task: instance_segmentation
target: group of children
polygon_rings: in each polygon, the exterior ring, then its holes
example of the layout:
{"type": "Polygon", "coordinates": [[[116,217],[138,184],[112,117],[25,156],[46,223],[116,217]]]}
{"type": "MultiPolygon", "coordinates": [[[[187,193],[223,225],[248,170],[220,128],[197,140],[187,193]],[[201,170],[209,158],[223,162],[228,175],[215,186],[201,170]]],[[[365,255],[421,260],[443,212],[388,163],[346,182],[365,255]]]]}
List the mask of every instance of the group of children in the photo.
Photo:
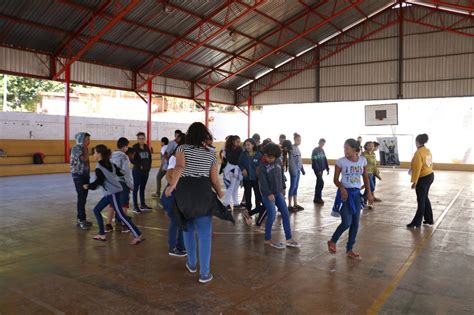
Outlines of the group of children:
{"type": "MultiPolygon", "coordinates": [[[[225,147],[220,154],[223,162],[221,170],[226,188],[224,204],[230,210],[243,207],[242,214],[247,224],[253,225],[252,216],[257,215],[255,231],[265,234],[265,244],[278,249],[301,246],[293,238],[289,218],[289,211],[299,211],[304,209],[298,203],[297,195],[300,175],[305,175],[299,147],[301,143],[301,135],[294,133],[294,144],[281,134],[278,145],[267,139],[260,143],[260,137],[257,133],[251,138],[245,140],[242,145],[239,136],[228,136],[225,147]],[[272,226],[275,220],[277,208],[281,214],[286,243],[272,242],[272,226]],[[244,199],[242,204],[238,198],[238,190],[242,185],[244,189],[244,199]],[[286,171],[289,175],[290,185],[286,196],[286,171]],[[255,204],[252,203],[252,191],[254,196],[255,204]],[[261,227],[266,218],[265,228],[261,227]]],[[[132,232],[133,236],[131,244],[135,245],[145,240],[142,234],[127,214],[131,190],[134,194],[135,211],[137,207],[137,193],[140,192],[141,202],[140,211],[151,209],[145,205],[144,190],[151,166],[151,151],[144,143],[145,135],[141,133],[137,134],[138,142],[133,148],[129,148],[129,141],[123,137],[117,140],[117,150],[113,153],[104,145],[95,146],[93,156],[97,163],[94,182],[90,182],[89,144],[90,134],[81,133],[76,136],[77,143],[71,152],[71,170],[78,195],[78,226],[88,230],[92,224],[86,220],[84,208],[88,190],[94,190],[101,186],[103,190],[103,197],[93,210],[100,230],[93,240],[106,241],[106,233],[113,231],[112,220],[114,213],[116,224],[122,227],[122,232],[132,232]],[[104,226],[101,211],[109,205],[107,222],[104,226]],[[128,168],[131,162],[134,169],[128,168]]],[[[364,205],[370,208],[375,201],[381,201],[374,194],[377,179],[381,179],[375,155],[377,142],[366,142],[361,153],[361,140],[348,139],[344,145],[344,157],[338,160],[335,167],[334,182],[338,189],[333,209],[333,214],[341,217],[341,222],[328,244],[329,252],[335,253],[337,240],[345,230],[349,228],[349,240],[347,246],[347,256],[358,259],[360,255],[352,250],[358,228],[360,212],[364,205]],[[359,192],[365,188],[364,194],[359,192]]],[[[182,257],[187,255],[183,240],[183,232],[179,227],[174,209],[174,194],[166,195],[158,186],[156,196],[160,196],[160,200],[170,219],[168,233],[169,255],[182,257]]],[[[186,135],[177,129],[173,142],[162,139],[162,162],[157,181],[166,176],[167,183],[173,180],[173,170],[176,164],[175,153],[177,148],[185,143],[186,135]]],[[[324,186],[323,171],[329,172],[329,167],[324,150],[325,140],[321,138],[312,153],[312,167],[316,177],[315,193],[313,201],[318,204],[323,204],[322,191],[324,186]]],[[[428,214],[425,221],[432,224],[433,220],[428,214]]],[[[214,150],[211,138],[207,148],[214,150]]]]}

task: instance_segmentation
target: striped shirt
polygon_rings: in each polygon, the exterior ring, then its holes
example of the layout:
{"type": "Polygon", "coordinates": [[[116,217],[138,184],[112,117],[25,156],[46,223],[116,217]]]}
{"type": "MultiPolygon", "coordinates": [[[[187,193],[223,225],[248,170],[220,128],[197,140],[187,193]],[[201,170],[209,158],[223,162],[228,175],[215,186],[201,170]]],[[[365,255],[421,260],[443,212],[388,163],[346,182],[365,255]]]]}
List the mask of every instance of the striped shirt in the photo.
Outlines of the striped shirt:
{"type": "Polygon", "coordinates": [[[185,166],[183,171],[181,177],[210,177],[210,170],[211,166],[217,164],[217,159],[214,153],[207,149],[203,147],[198,147],[184,144],[178,147],[176,152],[180,152],[184,153],[185,161],[185,166]]]}

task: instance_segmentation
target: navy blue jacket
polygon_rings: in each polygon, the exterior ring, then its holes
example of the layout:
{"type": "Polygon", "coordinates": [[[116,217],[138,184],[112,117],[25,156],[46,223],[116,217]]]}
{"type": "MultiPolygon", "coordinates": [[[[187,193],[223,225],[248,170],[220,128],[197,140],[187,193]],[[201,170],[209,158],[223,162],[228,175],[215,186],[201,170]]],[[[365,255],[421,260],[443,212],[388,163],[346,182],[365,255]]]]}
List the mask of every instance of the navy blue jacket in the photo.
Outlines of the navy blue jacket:
{"type": "Polygon", "coordinates": [[[328,163],[324,150],[321,148],[317,147],[313,150],[312,155],[312,167],[315,173],[317,173],[321,172],[325,170],[329,171],[329,167],[328,163]]]}
{"type": "Polygon", "coordinates": [[[248,152],[244,151],[241,152],[239,159],[238,164],[241,170],[246,170],[248,174],[248,176],[243,178],[245,179],[243,180],[253,180],[251,181],[257,180],[257,176],[256,172],[262,155],[260,152],[256,152],[254,156],[249,156],[248,152]]]}

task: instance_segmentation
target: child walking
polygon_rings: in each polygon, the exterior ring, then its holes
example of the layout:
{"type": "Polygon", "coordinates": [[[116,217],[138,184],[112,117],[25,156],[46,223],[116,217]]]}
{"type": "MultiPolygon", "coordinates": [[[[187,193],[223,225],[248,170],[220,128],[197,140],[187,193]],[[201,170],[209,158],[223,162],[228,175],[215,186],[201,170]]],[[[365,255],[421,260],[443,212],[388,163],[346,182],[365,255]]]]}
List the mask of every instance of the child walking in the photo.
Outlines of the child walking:
{"type": "Polygon", "coordinates": [[[323,148],[326,142],[325,138],[321,138],[318,143],[318,147],[314,148],[312,154],[312,167],[315,174],[317,178],[316,182],[315,191],[313,202],[319,204],[324,204],[322,197],[322,191],[324,187],[323,173],[326,169],[328,176],[329,174],[329,167],[325,152],[323,148]]]}
{"type": "MultiPolygon", "coordinates": [[[[354,139],[347,139],[344,144],[344,157],[337,160],[335,168],[334,179],[334,184],[338,187],[333,212],[338,214],[341,218],[342,222],[337,228],[332,237],[327,243],[329,252],[335,254],[336,252],[336,244],[344,231],[349,229],[349,237],[346,249],[346,253],[349,258],[356,259],[360,259],[360,255],[352,250],[355,243],[359,225],[360,213],[363,206],[360,191],[362,185],[361,180],[361,176],[366,187],[369,187],[369,182],[367,168],[367,161],[363,156],[359,156],[359,143],[354,139]]],[[[373,200],[372,193],[368,190],[368,200],[371,204],[373,200]]]]}
{"type": "Polygon", "coordinates": [[[95,190],[101,185],[103,189],[103,197],[95,207],[93,211],[97,220],[99,228],[99,234],[92,239],[99,241],[106,241],[106,237],[105,233],[104,224],[101,212],[107,205],[112,204],[114,208],[115,213],[126,226],[132,231],[134,238],[130,244],[135,245],[145,240],[141,232],[128,218],[123,212],[119,202],[120,198],[120,194],[123,188],[120,183],[119,176],[125,176],[120,171],[117,166],[110,162],[111,150],[104,145],[97,145],[94,150],[94,159],[98,161],[95,172],[96,176],[96,180],[89,184],[84,184],[83,187],[86,190],[90,189],[95,190]]]}
{"type": "Polygon", "coordinates": [[[247,225],[251,225],[252,221],[251,216],[258,213],[262,214],[264,208],[262,206],[260,190],[257,179],[257,166],[262,156],[258,149],[257,143],[251,138],[244,141],[244,150],[241,154],[239,160],[239,166],[243,175],[243,180],[245,204],[246,210],[242,212],[244,218],[247,225]],[[252,190],[254,191],[256,208],[252,211],[252,190]]]}
{"type": "Polygon", "coordinates": [[[301,174],[305,175],[305,171],[302,162],[301,153],[299,149],[299,145],[301,144],[301,137],[298,133],[294,133],[294,143],[291,150],[288,154],[288,161],[290,177],[290,186],[288,194],[289,200],[288,204],[288,208],[292,211],[296,211],[305,210],[302,206],[298,205],[297,196],[300,178],[301,174]]]}
{"type": "MultiPolygon", "coordinates": [[[[169,185],[168,184],[163,193],[161,198],[161,202],[163,206],[167,213],[170,220],[168,227],[168,235],[169,255],[177,257],[183,257],[187,256],[183,236],[183,230],[179,227],[175,212],[173,208],[175,201],[175,192],[173,191],[168,197],[166,194],[166,189],[169,185]]],[[[173,181],[174,172],[173,171],[176,165],[176,156],[175,158],[176,149],[181,145],[185,144],[185,135],[186,134],[182,133],[177,136],[175,140],[177,144],[174,151],[170,154],[167,162],[166,179],[169,184],[173,181]]]]}
{"type": "MultiPolygon", "coordinates": [[[[122,137],[117,140],[117,150],[113,152],[111,158],[111,162],[116,165],[124,176],[120,176],[119,180],[123,190],[120,194],[120,204],[122,207],[124,214],[127,215],[127,210],[129,207],[130,195],[130,191],[133,190],[133,180],[131,170],[129,166],[130,162],[128,155],[126,154],[128,150],[129,140],[126,138],[122,137]]],[[[105,227],[105,233],[113,232],[112,221],[114,213],[113,205],[111,204],[108,209],[108,221],[105,227]]],[[[121,224],[123,233],[127,233],[130,232],[129,228],[121,221],[119,216],[116,216],[116,224],[121,224]]]]}
{"type": "Polygon", "coordinates": [[[281,152],[279,145],[272,143],[268,143],[263,149],[264,156],[261,163],[258,167],[258,176],[262,197],[262,201],[267,211],[267,219],[265,229],[265,245],[267,245],[277,249],[283,249],[286,247],[290,247],[299,248],[300,246],[297,242],[293,240],[291,230],[288,209],[283,194],[282,165],[280,160],[281,152]],[[276,214],[276,208],[277,206],[281,214],[286,240],[286,244],[273,242],[271,237],[272,227],[276,214]]]}
{"type": "Polygon", "coordinates": [[[366,158],[367,162],[367,169],[368,173],[369,185],[365,190],[364,195],[364,200],[366,201],[368,209],[372,209],[373,205],[367,202],[367,191],[370,189],[371,192],[375,201],[381,201],[380,199],[376,198],[374,194],[375,188],[375,178],[381,179],[379,170],[377,166],[377,162],[375,153],[374,148],[374,142],[366,142],[364,146],[364,151],[362,156],[366,158]]]}
{"type": "Polygon", "coordinates": [[[227,138],[225,146],[225,156],[227,163],[223,171],[224,173],[224,183],[226,187],[225,198],[224,204],[230,209],[232,202],[234,209],[240,207],[240,202],[238,198],[238,191],[242,178],[242,174],[238,165],[240,155],[242,152],[241,141],[239,136],[233,135],[227,138]]]}

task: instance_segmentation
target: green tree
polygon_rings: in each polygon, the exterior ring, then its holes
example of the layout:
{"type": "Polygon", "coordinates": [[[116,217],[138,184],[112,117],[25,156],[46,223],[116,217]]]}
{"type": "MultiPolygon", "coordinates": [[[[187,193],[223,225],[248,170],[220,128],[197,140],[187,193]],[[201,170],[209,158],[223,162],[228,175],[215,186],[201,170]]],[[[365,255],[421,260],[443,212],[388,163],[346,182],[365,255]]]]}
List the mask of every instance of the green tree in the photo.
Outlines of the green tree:
{"type": "MultiPolygon", "coordinates": [[[[25,110],[34,112],[38,103],[40,102],[40,92],[59,92],[64,91],[64,86],[62,83],[53,81],[43,80],[8,75],[7,87],[8,91],[7,98],[8,106],[14,110],[25,110]]],[[[4,75],[0,75],[0,95],[3,103],[3,96],[4,90],[3,86],[4,82],[4,75]]]]}

